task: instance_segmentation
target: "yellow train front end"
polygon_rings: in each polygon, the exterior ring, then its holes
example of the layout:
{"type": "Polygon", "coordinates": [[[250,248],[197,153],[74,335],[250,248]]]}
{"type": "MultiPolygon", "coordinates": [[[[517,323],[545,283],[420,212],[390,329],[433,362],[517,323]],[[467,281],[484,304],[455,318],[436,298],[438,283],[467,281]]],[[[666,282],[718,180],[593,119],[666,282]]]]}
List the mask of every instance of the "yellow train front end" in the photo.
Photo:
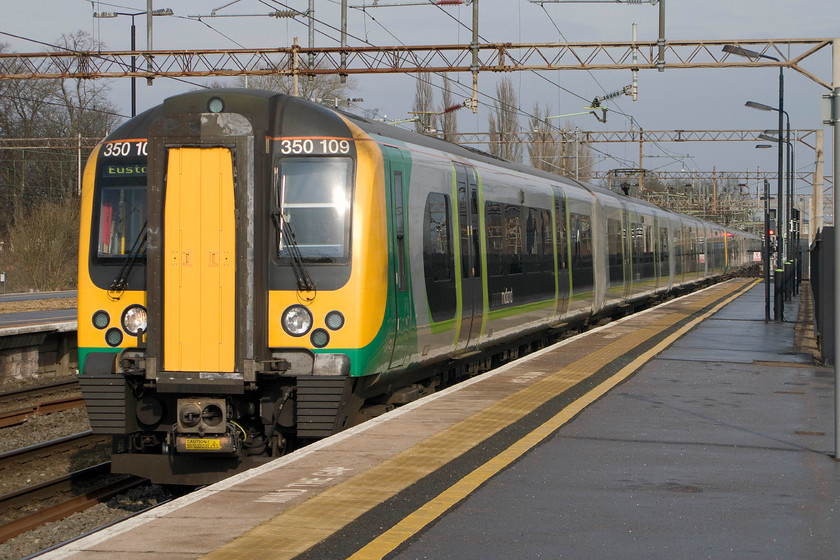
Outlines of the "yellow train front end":
{"type": "MultiPolygon", "coordinates": [[[[142,346],[146,330],[145,251],[146,177],[145,139],[121,137],[128,131],[124,130],[95,148],[85,167],[81,201],[82,217],[80,231],[78,294],[78,343],[81,375],[115,371],[120,353],[142,346]]],[[[123,426],[119,420],[112,421],[117,404],[102,400],[89,403],[89,412],[102,420],[98,430],[105,433],[121,433],[123,426]]]]}
{"type": "MultiPolygon", "coordinates": [[[[289,134],[271,138],[273,186],[272,199],[275,235],[270,248],[267,345],[277,369],[286,368],[296,376],[297,435],[302,438],[324,437],[356,423],[369,389],[387,368],[394,340],[389,295],[389,263],[386,198],[382,154],[377,144],[354,124],[343,118],[323,128],[309,127],[310,135],[289,134]]],[[[288,115],[274,129],[281,131],[299,131],[288,115]]]]}
{"type": "Polygon", "coordinates": [[[314,353],[314,375],[329,374],[332,364],[322,368],[319,362],[342,363],[342,370],[352,376],[362,376],[380,368],[373,362],[387,343],[385,316],[388,291],[388,261],[383,160],[378,146],[359,128],[347,121],[352,138],[338,140],[315,137],[294,138],[294,142],[321,145],[329,141],[341,142],[338,154],[315,153],[302,156],[285,152],[284,146],[289,140],[281,137],[273,139],[277,180],[277,207],[284,214],[277,218],[281,223],[273,272],[275,281],[269,293],[268,345],[273,349],[299,349],[314,353]],[[356,157],[349,157],[351,144],[356,157]]]}
{"type": "Polygon", "coordinates": [[[274,93],[245,90],[218,90],[180,95],[126,123],[93,152],[85,171],[79,265],[79,321],[80,379],[94,432],[113,435],[112,470],[140,475],[161,483],[206,484],[279,455],[301,442],[329,435],[357,422],[367,389],[377,379],[393,348],[393,319],[387,319],[389,263],[383,160],[377,144],[344,117],[315,104],[274,93]]]}

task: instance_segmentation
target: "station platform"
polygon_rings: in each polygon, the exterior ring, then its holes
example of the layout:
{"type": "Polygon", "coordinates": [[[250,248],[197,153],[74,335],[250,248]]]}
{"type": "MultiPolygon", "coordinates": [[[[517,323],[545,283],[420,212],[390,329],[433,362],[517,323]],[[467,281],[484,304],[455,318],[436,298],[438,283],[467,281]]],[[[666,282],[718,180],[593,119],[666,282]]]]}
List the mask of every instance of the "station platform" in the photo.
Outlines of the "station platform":
{"type": "Polygon", "coordinates": [[[798,297],[786,306],[787,323],[764,323],[764,286],[752,280],[731,280],[574,337],[305,448],[45,554],[40,558],[181,559],[481,558],[837,558],[840,547],[840,463],[833,459],[833,370],[814,366],[812,357],[794,347],[798,297]]]}

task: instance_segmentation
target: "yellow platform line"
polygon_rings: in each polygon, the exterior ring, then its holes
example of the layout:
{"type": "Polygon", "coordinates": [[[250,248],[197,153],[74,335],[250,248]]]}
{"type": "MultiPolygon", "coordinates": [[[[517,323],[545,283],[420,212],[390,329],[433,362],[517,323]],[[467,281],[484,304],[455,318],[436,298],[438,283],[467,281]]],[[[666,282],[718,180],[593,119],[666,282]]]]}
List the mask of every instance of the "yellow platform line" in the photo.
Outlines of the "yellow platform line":
{"type": "MultiPolygon", "coordinates": [[[[647,360],[706,317],[742,293],[745,282],[723,285],[691,303],[687,303],[688,310],[679,310],[666,314],[649,325],[631,332],[535,383],[519,391],[364,472],[278,515],[224,546],[202,557],[208,560],[222,559],[293,558],[336,532],[371,509],[467,451],[594,373],[628,351],[690,315],[737,291],[711,311],[692,321],[645,354],[647,360]]],[[[361,550],[359,558],[382,557],[416,532],[419,516],[427,516],[421,528],[476,488],[484,480],[515,459],[504,455],[492,460],[445,492],[444,509],[433,500],[361,550]],[[392,546],[369,554],[370,547],[386,541],[392,546]]],[[[568,415],[564,423],[643,364],[640,357],[621,371],[634,367],[620,379],[618,374],[600,386],[605,387],[600,394],[597,389],[573,403],[558,415],[568,415]]],[[[518,442],[513,446],[523,446],[522,454],[536,443],[518,442]]]]}

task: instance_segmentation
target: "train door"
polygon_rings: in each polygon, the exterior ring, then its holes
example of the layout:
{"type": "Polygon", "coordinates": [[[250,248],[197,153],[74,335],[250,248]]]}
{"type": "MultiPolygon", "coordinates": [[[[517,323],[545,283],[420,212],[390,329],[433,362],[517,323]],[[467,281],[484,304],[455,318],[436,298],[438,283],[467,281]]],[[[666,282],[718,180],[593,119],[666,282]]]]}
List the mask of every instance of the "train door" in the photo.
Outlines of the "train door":
{"type": "Polygon", "coordinates": [[[403,365],[406,355],[410,351],[407,347],[410,324],[410,302],[408,286],[407,261],[407,243],[405,203],[406,196],[405,187],[407,174],[402,156],[398,150],[389,149],[385,152],[387,157],[385,168],[390,198],[389,213],[392,226],[391,241],[393,260],[393,272],[391,280],[392,303],[395,315],[393,339],[390,362],[390,369],[403,365]]]}
{"type": "Polygon", "coordinates": [[[169,371],[233,372],[235,361],[236,306],[235,245],[236,234],[235,227],[233,158],[230,149],[220,147],[206,148],[183,147],[169,149],[164,208],[164,248],[163,367],[169,371]]]}
{"type": "Polygon", "coordinates": [[[460,262],[460,294],[461,306],[459,327],[455,352],[462,352],[477,340],[481,326],[481,314],[483,310],[482,269],[480,242],[478,185],[475,169],[455,162],[458,217],[460,262]]]}

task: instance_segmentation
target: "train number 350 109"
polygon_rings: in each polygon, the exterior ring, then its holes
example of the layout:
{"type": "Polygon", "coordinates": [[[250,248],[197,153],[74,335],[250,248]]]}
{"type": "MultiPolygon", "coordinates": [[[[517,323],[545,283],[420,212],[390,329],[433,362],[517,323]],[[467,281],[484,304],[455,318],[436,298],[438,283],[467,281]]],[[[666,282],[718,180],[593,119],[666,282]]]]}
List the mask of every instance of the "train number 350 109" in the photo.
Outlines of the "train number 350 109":
{"type": "Polygon", "coordinates": [[[280,140],[280,150],[282,155],[315,154],[347,154],[350,150],[350,144],[349,140],[329,138],[313,139],[308,138],[306,139],[284,139],[280,140]]]}

